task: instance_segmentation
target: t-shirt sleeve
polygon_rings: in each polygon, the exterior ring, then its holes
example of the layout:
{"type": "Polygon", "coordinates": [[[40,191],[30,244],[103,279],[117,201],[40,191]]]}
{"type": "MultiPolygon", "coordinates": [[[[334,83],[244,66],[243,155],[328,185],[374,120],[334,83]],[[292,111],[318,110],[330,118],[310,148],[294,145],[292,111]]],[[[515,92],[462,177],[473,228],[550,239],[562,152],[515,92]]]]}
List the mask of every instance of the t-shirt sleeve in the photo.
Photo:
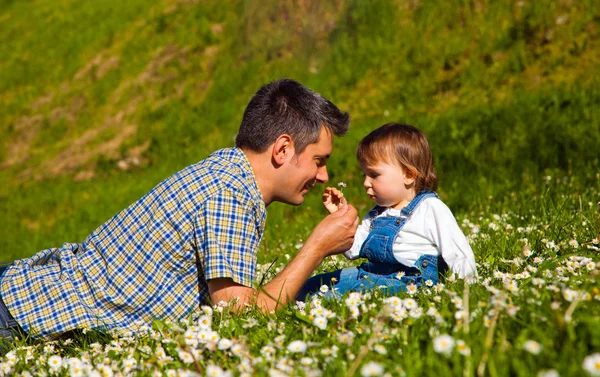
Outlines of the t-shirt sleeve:
{"type": "Polygon", "coordinates": [[[450,209],[441,200],[431,200],[429,203],[427,218],[431,220],[426,222],[429,235],[437,246],[444,260],[448,265],[452,272],[456,273],[460,278],[464,278],[477,275],[476,266],[473,252],[466,238],[457,223],[450,209]]]}
{"type": "Polygon", "coordinates": [[[230,278],[235,282],[250,288],[255,277],[257,252],[260,241],[260,233],[258,229],[256,212],[253,205],[241,195],[229,190],[224,190],[207,199],[198,213],[196,220],[196,244],[198,248],[200,262],[206,280],[221,278],[230,278]]]}
{"type": "Polygon", "coordinates": [[[347,259],[352,260],[359,258],[359,254],[363,244],[367,237],[368,236],[371,224],[371,218],[367,215],[366,215],[356,231],[352,247],[343,254],[347,259]]]}

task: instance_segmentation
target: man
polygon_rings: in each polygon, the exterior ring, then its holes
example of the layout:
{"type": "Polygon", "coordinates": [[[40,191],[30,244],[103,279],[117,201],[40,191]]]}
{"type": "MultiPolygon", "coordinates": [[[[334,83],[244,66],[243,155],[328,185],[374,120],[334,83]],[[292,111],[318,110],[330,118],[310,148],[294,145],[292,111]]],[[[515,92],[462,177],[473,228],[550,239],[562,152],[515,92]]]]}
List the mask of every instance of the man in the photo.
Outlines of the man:
{"type": "Polygon", "coordinates": [[[326,163],[332,151],[333,136],[347,133],[349,117],[326,99],[295,81],[282,79],[263,86],[253,97],[246,108],[234,148],[223,149],[169,177],[136,202],[99,227],[80,244],[65,244],[61,247],[44,250],[30,258],[17,261],[0,274],[0,317],[6,319],[0,328],[6,331],[16,322],[27,332],[35,336],[50,336],[77,328],[129,329],[138,321],[148,322],[155,318],[176,320],[185,318],[206,300],[234,302],[237,309],[250,302],[269,312],[293,300],[309,276],[326,256],[346,251],[351,245],[358,223],[357,210],[349,206],[327,217],[318,224],[297,255],[274,279],[259,290],[252,287],[255,278],[257,250],[264,231],[267,205],[275,201],[299,206],[310,187],[328,180],[326,163]]]}

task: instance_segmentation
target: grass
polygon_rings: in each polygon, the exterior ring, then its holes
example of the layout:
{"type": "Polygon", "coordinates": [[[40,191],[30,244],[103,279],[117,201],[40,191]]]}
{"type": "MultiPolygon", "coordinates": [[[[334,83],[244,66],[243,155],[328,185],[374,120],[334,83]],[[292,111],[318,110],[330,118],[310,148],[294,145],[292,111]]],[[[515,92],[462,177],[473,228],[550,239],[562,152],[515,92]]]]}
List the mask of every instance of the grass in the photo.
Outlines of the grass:
{"type": "MultiPolygon", "coordinates": [[[[443,376],[507,375],[530,376],[553,369],[563,376],[585,375],[584,361],[600,348],[598,323],[600,294],[596,283],[600,273],[598,260],[600,220],[598,214],[600,187],[597,173],[577,178],[554,174],[542,182],[531,184],[501,199],[489,198],[474,203],[473,210],[458,219],[478,256],[479,282],[470,285],[448,277],[443,284],[419,291],[416,295],[402,294],[397,298],[385,299],[385,292],[381,291],[330,301],[312,300],[306,305],[290,306],[270,316],[253,309],[240,316],[230,314],[227,307],[205,307],[196,319],[177,324],[160,321],[140,325],[139,331],[119,336],[85,331],[48,342],[21,339],[5,357],[3,366],[15,374],[26,370],[32,374],[73,375],[75,367],[87,373],[98,372],[104,375],[120,372],[138,375],[184,375],[187,370],[222,376],[216,368],[242,375],[313,375],[368,374],[368,368],[381,368],[392,375],[418,376],[431,373],[443,376]],[[452,337],[444,343],[444,333],[452,337]]],[[[269,269],[270,263],[263,264],[260,269],[268,281],[285,263],[285,255],[269,269]]],[[[338,256],[319,268],[326,270],[351,264],[338,256]]],[[[282,242],[275,252],[280,255],[295,253],[295,243],[282,242]]]]}
{"type": "MultiPolygon", "coordinates": [[[[440,195],[471,235],[480,267],[481,281],[469,288],[470,313],[476,313],[467,330],[455,317],[454,299],[466,297],[462,282],[449,283],[438,293],[417,295],[421,309],[437,308],[445,324],[428,315],[395,323],[389,316],[380,297],[367,297],[359,318],[352,320],[344,302],[323,304],[337,315],[320,331],[303,311],[289,307],[269,318],[252,311],[238,320],[215,312],[212,329],[245,349],[242,357],[205,343],[198,362],[203,373],[210,362],[233,371],[247,359],[256,374],[268,374],[270,369],[285,371],[288,356],[297,375],[312,375],[314,369],[330,376],[360,370],[368,360],[380,363],[387,373],[413,375],[533,375],[549,367],[565,375],[583,375],[583,358],[599,351],[597,270],[582,267],[573,274],[571,256],[584,256],[598,263],[598,184],[600,132],[598,78],[598,5],[593,1],[456,1],[350,1],[314,2],[164,1],[151,4],[140,1],[83,3],[61,0],[43,4],[0,0],[0,214],[0,260],[14,260],[66,242],[80,242],[95,228],[148,191],[162,179],[222,147],[231,146],[246,103],[259,86],[278,77],[293,77],[329,98],[353,117],[349,135],[336,141],[329,167],[330,183],[347,182],[345,194],[363,216],[371,205],[363,191],[354,153],[357,142],[372,129],[389,121],[401,121],[421,127],[429,137],[441,182],[440,195]],[[455,348],[448,357],[435,353],[431,340],[443,332],[465,341],[472,353],[464,356],[455,348]],[[308,343],[308,350],[299,356],[276,346],[299,338],[308,343]],[[524,237],[543,262],[539,265],[522,256],[524,237]],[[543,348],[538,356],[522,350],[526,340],[536,340],[543,348]],[[589,293],[590,298],[567,301],[568,289],[589,293]],[[352,346],[338,340],[348,330],[354,334],[352,346]],[[270,344],[276,351],[271,362],[261,350],[270,344]],[[526,278],[515,277],[529,266],[539,269],[526,278]],[[505,261],[519,256],[525,260],[520,266],[505,261]],[[518,292],[510,292],[510,281],[518,282],[518,292]],[[507,306],[491,312],[498,299],[507,306]],[[573,304],[572,322],[563,318],[573,304]],[[245,326],[253,318],[259,323],[250,330],[245,326]],[[488,326],[499,312],[492,335],[488,326]],[[311,357],[310,365],[302,366],[301,357],[311,357]],[[385,330],[378,334],[372,331],[382,322],[385,330]],[[501,299],[485,286],[499,288],[501,299]],[[496,270],[513,275],[495,278],[496,270]],[[547,281],[538,288],[533,277],[547,281]],[[486,373],[478,372],[483,360],[486,373]],[[577,249],[568,243],[577,239],[577,249]]],[[[279,267],[324,214],[318,189],[308,195],[302,207],[271,205],[258,262],[279,267]]],[[[154,324],[175,343],[158,341],[159,334],[114,340],[113,346],[132,350],[142,374],[181,368],[195,370],[194,363],[183,363],[177,351],[182,330],[171,324],[154,324]],[[159,344],[174,360],[161,359],[159,344]]],[[[111,350],[112,337],[88,332],[52,343],[29,341],[18,345],[29,347],[44,369],[51,354],[91,358],[96,368],[104,357],[122,371],[128,351],[111,350]]],[[[33,370],[21,357],[11,370],[33,370]]],[[[321,272],[346,263],[338,258],[321,267],[321,272]]]]}

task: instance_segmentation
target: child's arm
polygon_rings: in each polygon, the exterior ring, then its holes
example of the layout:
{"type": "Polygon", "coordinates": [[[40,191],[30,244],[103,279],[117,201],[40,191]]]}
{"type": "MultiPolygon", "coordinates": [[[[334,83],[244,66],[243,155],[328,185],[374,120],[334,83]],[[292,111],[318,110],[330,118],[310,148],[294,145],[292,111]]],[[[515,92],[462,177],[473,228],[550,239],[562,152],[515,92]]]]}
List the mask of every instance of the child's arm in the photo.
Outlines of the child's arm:
{"type": "Polygon", "coordinates": [[[363,244],[367,237],[368,237],[371,223],[371,219],[367,216],[365,217],[357,229],[354,237],[354,241],[352,247],[342,254],[349,260],[354,260],[359,258],[359,254],[363,244]]]}
{"type": "Polygon", "coordinates": [[[438,247],[441,255],[450,268],[452,272],[457,274],[461,278],[469,278],[477,276],[476,266],[473,252],[467,240],[455,219],[450,209],[440,200],[431,200],[429,209],[431,212],[427,214],[427,218],[431,220],[428,225],[430,235],[435,243],[438,247]]]}
{"type": "Polygon", "coordinates": [[[335,212],[348,203],[343,194],[340,190],[331,187],[327,187],[322,197],[322,202],[325,207],[330,214],[335,212]]]}

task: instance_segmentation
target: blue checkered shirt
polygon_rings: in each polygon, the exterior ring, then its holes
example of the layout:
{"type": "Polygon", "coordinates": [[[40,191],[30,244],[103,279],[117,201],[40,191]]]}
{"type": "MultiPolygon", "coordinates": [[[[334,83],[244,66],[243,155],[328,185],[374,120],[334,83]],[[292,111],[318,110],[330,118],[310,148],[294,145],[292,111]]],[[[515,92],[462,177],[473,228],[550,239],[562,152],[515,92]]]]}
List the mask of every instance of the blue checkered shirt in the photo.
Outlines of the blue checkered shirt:
{"type": "Polygon", "coordinates": [[[41,251],[30,258],[16,261],[5,273],[0,282],[0,293],[10,312],[25,331],[35,336],[49,336],[77,328],[133,329],[139,321],[148,322],[155,318],[178,320],[188,317],[208,296],[207,280],[227,277],[244,286],[252,286],[255,279],[257,250],[263,234],[266,217],[266,209],[251,167],[244,153],[239,148],[226,148],[213,153],[207,159],[186,168],[163,181],[143,197],[100,226],[80,244],[69,244],[41,251]],[[202,267],[198,274],[196,266],[196,254],[202,267]]]}

